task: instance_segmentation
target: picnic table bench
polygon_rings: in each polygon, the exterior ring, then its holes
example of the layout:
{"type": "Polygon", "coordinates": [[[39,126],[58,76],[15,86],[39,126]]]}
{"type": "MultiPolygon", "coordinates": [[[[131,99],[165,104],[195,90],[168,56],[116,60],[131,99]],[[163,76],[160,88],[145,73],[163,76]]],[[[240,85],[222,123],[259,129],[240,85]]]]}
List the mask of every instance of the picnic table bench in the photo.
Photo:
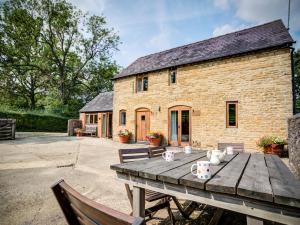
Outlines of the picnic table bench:
{"type": "Polygon", "coordinates": [[[226,155],[224,162],[216,166],[211,167],[212,175],[211,179],[203,180],[196,177],[191,174],[190,169],[193,164],[200,160],[208,160],[206,157],[206,151],[198,151],[191,154],[175,153],[175,160],[171,162],[167,162],[160,157],[130,163],[111,165],[111,169],[115,170],[117,174],[117,179],[128,184],[133,185],[133,215],[144,217],[145,197],[145,189],[151,190],[162,193],[174,196],[181,199],[185,199],[233,211],[247,215],[247,224],[263,224],[263,219],[278,222],[284,224],[300,224],[300,181],[295,178],[288,168],[278,156],[253,153],[236,153],[232,155],[226,155]]]}

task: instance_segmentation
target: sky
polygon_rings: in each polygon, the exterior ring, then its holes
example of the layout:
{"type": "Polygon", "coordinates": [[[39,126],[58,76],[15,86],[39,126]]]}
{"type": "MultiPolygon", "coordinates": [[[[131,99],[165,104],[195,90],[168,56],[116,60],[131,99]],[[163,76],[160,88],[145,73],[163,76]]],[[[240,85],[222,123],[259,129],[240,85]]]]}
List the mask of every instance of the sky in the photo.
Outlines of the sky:
{"type": "MultiPolygon", "coordinates": [[[[217,36],[227,33],[279,19],[282,19],[287,27],[288,9],[288,0],[68,0],[82,10],[87,11],[92,14],[105,16],[109,27],[113,27],[120,37],[121,43],[117,52],[113,56],[117,63],[122,67],[126,67],[139,57],[171,48],[217,36]]],[[[291,0],[290,33],[295,41],[300,42],[300,0],[291,0]]],[[[298,42],[295,47],[300,49],[300,45],[298,42]]]]}

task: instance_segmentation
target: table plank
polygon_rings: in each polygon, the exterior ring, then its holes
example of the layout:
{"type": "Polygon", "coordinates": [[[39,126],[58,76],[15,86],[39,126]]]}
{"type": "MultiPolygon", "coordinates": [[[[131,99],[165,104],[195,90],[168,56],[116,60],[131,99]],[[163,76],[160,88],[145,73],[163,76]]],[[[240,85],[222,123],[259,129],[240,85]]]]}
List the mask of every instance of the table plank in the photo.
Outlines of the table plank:
{"type": "Polygon", "coordinates": [[[266,162],[269,172],[271,185],[273,190],[274,198],[274,202],[277,203],[291,206],[300,208],[300,181],[296,179],[289,169],[282,161],[278,156],[272,155],[265,155],[266,162]]]}
{"type": "Polygon", "coordinates": [[[193,164],[197,163],[198,160],[207,160],[207,157],[204,155],[197,159],[181,166],[175,168],[162,173],[157,176],[157,179],[163,181],[175,184],[179,184],[179,179],[189,173],[190,173],[191,167],[193,164]]]}
{"type": "Polygon", "coordinates": [[[247,153],[240,153],[224,167],[211,179],[206,183],[205,188],[206,190],[230,194],[236,194],[236,190],[238,182],[241,176],[251,154],[247,153]]]}
{"type": "Polygon", "coordinates": [[[206,155],[206,151],[204,152],[200,151],[202,152],[195,152],[191,154],[184,154],[183,152],[183,156],[181,153],[175,154],[175,160],[171,162],[166,162],[165,160],[161,159],[162,160],[156,162],[156,164],[151,167],[149,167],[145,169],[139,171],[139,176],[142,177],[151,179],[156,180],[158,175],[162,173],[178,167],[196,160],[206,155]]]}
{"type": "Polygon", "coordinates": [[[269,174],[268,169],[266,165],[265,159],[263,154],[251,154],[251,156],[246,167],[238,186],[237,190],[237,194],[241,196],[243,196],[251,198],[273,202],[273,194],[272,189],[269,178],[269,174]]]}
{"type": "MultiPolygon", "coordinates": [[[[180,184],[182,184],[186,186],[192,187],[200,189],[204,189],[205,185],[205,183],[209,181],[210,180],[204,179],[199,179],[198,177],[191,174],[190,170],[189,169],[189,173],[186,175],[180,178],[180,184]]],[[[212,177],[225,166],[228,162],[234,158],[237,154],[233,154],[235,155],[226,155],[224,160],[225,161],[218,165],[212,165],[211,168],[212,177]]],[[[208,158],[206,157],[202,159],[200,160],[208,160],[208,158]]]]}
{"type": "MultiPolygon", "coordinates": [[[[152,166],[156,161],[160,161],[162,160],[161,157],[156,157],[152,158],[141,160],[131,162],[116,164],[110,166],[111,169],[116,171],[133,175],[138,175],[138,171],[152,166]]],[[[179,154],[181,154],[180,152],[179,154]]]]}

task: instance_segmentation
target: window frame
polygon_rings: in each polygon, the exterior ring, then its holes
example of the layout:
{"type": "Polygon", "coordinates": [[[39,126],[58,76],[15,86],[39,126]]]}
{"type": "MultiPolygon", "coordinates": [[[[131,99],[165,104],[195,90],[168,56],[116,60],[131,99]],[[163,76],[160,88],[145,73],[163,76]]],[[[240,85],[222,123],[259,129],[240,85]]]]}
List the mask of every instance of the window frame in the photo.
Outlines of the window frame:
{"type": "Polygon", "coordinates": [[[97,125],[98,123],[98,114],[96,113],[86,113],[85,116],[85,124],[92,125],[97,125]],[[91,124],[91,120],[92,118],[92,122],[91,124]]]}
{"type": "Polygon", "coordinates": [[[226,128],[238,128],[238,101],[226,101],[226,128]],[[235,105],[235,126],[229,125],[229,105],[235,105]]]}
{"type": "Polygon", "coordinates": [[[149,76],[147,75],[139,75],[141,76],[137,76],[136,79],[136,93],[148,91],[149,89],[149,76]],[[144,80],[147,80],[147,89],[145,90],[144,80]],[[141,81],[141,90],[139,90],[139,81],[141,81]]]}
{"type": "Polygon", "coordinates": [[[120,110],[119,113],[119,126],[126,126],[126,119],[127,121],[126,115],[127,117],[126,112],[126,110],[120,110]],[[125,122],[123,125],[122,122],[122,114],[125,113],[125,122]]]}
{"type": "Polygon", "coordinates": [[[177,68],[175,67],[173,67],[169,69],[169,85],[173,85],[177,84],[177,68]],[[171,75],[172,77],[172,72],[176,73],[175,74],[175,81],[173,84],[172,80],[171,75]]]}

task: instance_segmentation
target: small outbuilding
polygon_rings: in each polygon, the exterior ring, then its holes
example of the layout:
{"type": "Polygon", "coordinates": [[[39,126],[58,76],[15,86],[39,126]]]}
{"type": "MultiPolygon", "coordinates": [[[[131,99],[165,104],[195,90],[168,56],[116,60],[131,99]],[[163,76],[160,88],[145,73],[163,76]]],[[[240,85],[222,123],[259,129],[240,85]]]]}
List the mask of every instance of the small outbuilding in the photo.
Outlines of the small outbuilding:
{"type": "Polygon", "coordinates": [[[93,125],[97,127],[97,135],[98,137],[107,138],[111,138],[112,136],[112,126],[113,98],[113,92],[103,92],[105,93],[101,93],[92,100],[85,105],[81,110],[80,108],[80,118],[82,122],[82,128],[85,129],[86,125],[93,125]]]}

